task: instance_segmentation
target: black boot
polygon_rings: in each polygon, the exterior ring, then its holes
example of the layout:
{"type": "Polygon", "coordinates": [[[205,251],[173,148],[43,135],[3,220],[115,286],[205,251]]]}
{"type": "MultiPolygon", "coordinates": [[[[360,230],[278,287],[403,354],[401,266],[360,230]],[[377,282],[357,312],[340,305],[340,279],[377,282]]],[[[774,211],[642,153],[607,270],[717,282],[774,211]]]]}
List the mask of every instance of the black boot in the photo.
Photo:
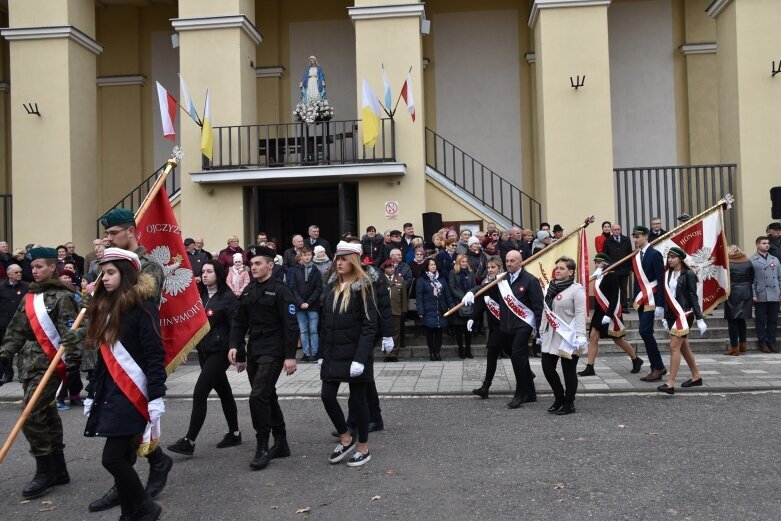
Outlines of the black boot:
{"type": "Polygon", "coordinates": [[[465,350],[465,357],[469,359],[473,359],[473,355],[471,351],[471,342],[467,341],[466,343],[465,350]]]}
{"type": "Polygon", "coordinates": [[[465,359],[465,350],[463,345],[459,345],[458,348],[458,355],[460,359],[465,359]]]}
{"type": "Polygon", "coordinates": [[[5,373],[6,374],[0,375],[0,384],[4,384],[12,382],[14,376],[14,372],[12,367],[9,365],[5,373]]]}
{"type": "Polygon", "coordinates": [[[489,388],[487,388],[484,383],[482,387],[476,388],[472,390],[472,394],[479,396],[482,399],[487,399],[489,395],[489,388]]]}
{"type": "Polygon", "coordinates": [[[149,475],[145,491],[153,498],[159,495],[166,486],[168,475],[173,465],[173,460],[160,449],[159,445],[154,451],[147,456],[148,461],[150,466],[149,475]]]}
{"type": "Polygon", "coordinates": [[[578,375],[583,377],[588,376],[595,376],[596,374],[594,370],[593,364],[587,364],[585,369],[584,370],[577,373],[578,375]]]}
{"type": "Polygon", "coordinates": [[[55,485],[69,484],[70,480],[65,460],[64,453],[60,451],[61,452],[55,452],[51,455],[53,467],[55,475],[55,485]]]}
{"type": "Polygon", "coordinates": [[[151,498],[147,498],[142,504],[137,507],[131,519],[134,521],[155,521],[159,519],[162,513],[162,508],[158,503],[154,502],[151,498]]]}
{"type": "Polygon", "coordinates": [[[22,494],[25,499],[29,499],[36,498],[44,494],[46,490],[56,484],[56,477],[52,463],[52,459],[50,455],[36,457],[36,472],[31,482],[25,485],[22,494]]]}
{"type": "Polygon", "coordinates": [[[112,488],[101,498],[89,504],[88,509],[91,512],[97,512],[107,510],[120,505],[120,498],[116,486],[112,486],[112,488]]]}
{"type": "Polygon", "coordinates": [[[269,449],[268,454],[269,460],[274,459],[280,458],[289,457],[291,453],[286,439],[286,434],[283,430],[283,432],[274,434],[274,442],[273,446],[269,449]]]}
{"type": "Polygon", "coordinates": [[[255,455],[253,459],[250,463],[250,467],[254,470],[259,470],[264,468],[268,465],[270,461],[268,445],[268,436],[261,437],[259,434],[257,437],[257,446],[255,455]]]}

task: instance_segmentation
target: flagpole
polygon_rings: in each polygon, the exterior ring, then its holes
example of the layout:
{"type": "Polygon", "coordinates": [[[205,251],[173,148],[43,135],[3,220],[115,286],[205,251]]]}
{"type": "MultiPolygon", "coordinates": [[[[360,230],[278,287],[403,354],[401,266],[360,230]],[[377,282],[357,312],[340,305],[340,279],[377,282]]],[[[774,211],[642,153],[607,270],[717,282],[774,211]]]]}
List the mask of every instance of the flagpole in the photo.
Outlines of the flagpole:
{"type": "MultiPolygon", "coordinates": [[[[687,221],[682,223],[648,244],[653,246],[666,240],[670,237],[678,233],[706,215],[722,206],[727,206],[727,209],[731,209],[731,206],[734,199],[731,194],[726,194],[725,197],[718,201],[715,205],[696,215],[687,221]]],[[[631,259],[638,254],[640,250],[635,249],[632,253],[619,260],[611,264],[600,273],[603,275],[631,259]]],[[[592,275],[588,281],[594,280],[596,277],[592,275]]]]}
{"type": "MultiPolygon", "coordinates": [[[[562,242],[582,230],[595,221],[595,217],[593,215],[586,218],[582,224],[558,240],[562,242]]],[[[484,286],[475,293],[475,298],[483,294],[506,277],[507,272],[503,272],[497,276],[495,280],[484,286]]],[[[522,262],[521,266],[525,266],[550,251],[548,246],[522,262]]],[[[444,313],[443,317],[448,317],[463,307],[463,303],[460,302],[444,313]]]]}
{"type": "MultiPolygon", "coordinates": [[[[188,111],[188,110],[184,108],[181,104],[177,103],[177,106],[188,115],[192,120],[192,116],[188,111]]],[[[202,122],[196,113],[196,116],[198,120],[196,123],[202,128],[202,122]]]]}
{"type": "MultiPolygon", "coordinates": [[[[39,399],[52,376],[56,370],[57,365],[60,361],[64,353],[65,349],[65,345],[60,345],[51,362],[36,388],[34,392],[5,442],[0,450],[0,463],[2,463],[35,405],[39,399]]],[[[86,313],[86,308],[82,308],[70,329],[74,330],[79,327],[86,313]]]]}

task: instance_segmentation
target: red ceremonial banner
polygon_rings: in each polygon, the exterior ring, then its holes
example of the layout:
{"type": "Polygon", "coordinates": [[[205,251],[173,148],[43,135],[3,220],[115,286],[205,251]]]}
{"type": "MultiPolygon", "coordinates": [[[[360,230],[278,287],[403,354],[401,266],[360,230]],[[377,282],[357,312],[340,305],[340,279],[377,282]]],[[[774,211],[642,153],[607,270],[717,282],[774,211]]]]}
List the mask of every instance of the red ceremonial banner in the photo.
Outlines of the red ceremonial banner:
{"type": "Polygon", "coordinates": [[[171,206],[166,190],[162,187],[150,204],[146,212],[137,224],[137,240],[145,248],[152,259],[163,267],[165,278],[163,286],[160,310],[160,322],[165,352],[166,371],[170,374],[182,363],[189,353],[210,329],[208,321],[194,278],[175,215],[171,206]]]}

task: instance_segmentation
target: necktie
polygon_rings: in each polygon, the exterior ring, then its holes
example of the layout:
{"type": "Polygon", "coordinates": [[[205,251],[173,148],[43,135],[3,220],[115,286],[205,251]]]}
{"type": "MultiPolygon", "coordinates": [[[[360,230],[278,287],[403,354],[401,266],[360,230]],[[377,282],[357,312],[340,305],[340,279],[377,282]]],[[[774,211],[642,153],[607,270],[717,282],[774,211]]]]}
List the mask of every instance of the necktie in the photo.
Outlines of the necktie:
{"type": "Polygon", "coordinates": [[[640,252],[641,263],[643,261],[644,257],[644,252],[642,249],[640,252]]]}
{"type": "Polygon", "coordinates": [[[511,273],[510,280],[510,284],[513,285],[517,277],[517,272],[512,274],[511,273]]]}
{"type": "Polygon", "coordinates": [[[620,236],[615,236],[615,242],[620,243],[620,236]]]}
{"type": "Polygon", "coordinates": [[[311,266],[309,266],[305,268],[305,281],[309,281],[308,280],[311,270],[311,266]]]}

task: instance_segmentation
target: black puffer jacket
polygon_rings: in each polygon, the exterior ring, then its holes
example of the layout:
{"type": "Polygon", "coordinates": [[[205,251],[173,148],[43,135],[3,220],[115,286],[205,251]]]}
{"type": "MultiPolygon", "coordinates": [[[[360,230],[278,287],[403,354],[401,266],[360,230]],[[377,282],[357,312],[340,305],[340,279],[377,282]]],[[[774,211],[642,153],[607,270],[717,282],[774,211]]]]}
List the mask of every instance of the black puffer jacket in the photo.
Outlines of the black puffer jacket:
{"type": "MultiPolygon", "coordinates": [[[[145,300],[142,306],[136,306],[124,315],[121,327],[119,340],[133,359],[141,368],[147,378],[147,396],[149,401],[163,397],[166,391],[165,381],[167,376],[164,364],[164,351],[159,333],[159,316],[157,305],[151,300],[145,300]]],[[[85,428],[84,436],[127,436],[142,433],[147,425],[146,420],[117,385],[108,370],[102,356],[99,354],[97,364],[86,390],[89,397],[95,400],[85,428]]],[[[155,284],[150,277],[142,275],[136,288],[148,299],[154,298],[155,284]]]]}
{"type": "Polygon", "coordinates": [[[373,288],[367,292],[365,304],[362,296],[360,282],[354,283],[350,289],[350,303],[346,312],[340,313],[341,298],[337,300],[336,310],[334,310],[335,286],[340,283],[336,280],[327,286],[319,323],[320,335],[320,347],[323,359],[321,370],[321,379],[328,381],[353,382],[365,382],[371,380],[373,373],[373,347],[378,324],[378,311],[373,288]],[[349,377],[350,366],[353,361],[363,364],[365,369],[359,377],[349,377]]]}
{"type": "Polygon", "coordinates": [[[219,292],[210,297],[205,289],[201,292],[201,296],[211,329],[195,347],[201,355],[206,356],[217,353],[223,353],[227,356],[230,340],[230,332],[231,322],[239,307],[239,299],[229,290],[219,292]]]}

